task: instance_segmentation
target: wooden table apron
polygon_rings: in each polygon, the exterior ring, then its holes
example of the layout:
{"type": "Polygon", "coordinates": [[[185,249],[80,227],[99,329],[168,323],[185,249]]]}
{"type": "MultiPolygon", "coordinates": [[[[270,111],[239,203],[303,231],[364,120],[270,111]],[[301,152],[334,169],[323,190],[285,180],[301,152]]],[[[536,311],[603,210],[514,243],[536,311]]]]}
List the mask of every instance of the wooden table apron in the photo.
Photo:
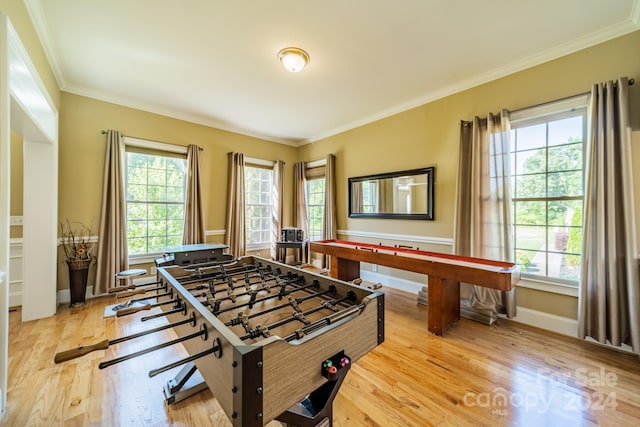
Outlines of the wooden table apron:
{"type": "Polygon", "coordinates": [[[503,291],[510,291],[519,279],[519,267],[514,264],[457,256],[453,257],[442,254],[441,261],[406,255],[411,254],[438,258],[439,254],[384,246],[337,241],[316,241],[309,244],[311,251],[330,255],[330,276],[341,280],[350,281],[360,276],[360,261],[428,275],[428,331],[441,336],[447,328],[460,318],[460,281],[503,291]],[[491,270],[466,265],[452,264],[451,259],[482,264],[482,260],[491,265],[504,265],[505,269],[491,270]],[[378,248],[382,251],[390,251],[396,254],[377,251],[369,248],[378,248]],[[356,249],[362,246],[366,249],[356,249]]]}

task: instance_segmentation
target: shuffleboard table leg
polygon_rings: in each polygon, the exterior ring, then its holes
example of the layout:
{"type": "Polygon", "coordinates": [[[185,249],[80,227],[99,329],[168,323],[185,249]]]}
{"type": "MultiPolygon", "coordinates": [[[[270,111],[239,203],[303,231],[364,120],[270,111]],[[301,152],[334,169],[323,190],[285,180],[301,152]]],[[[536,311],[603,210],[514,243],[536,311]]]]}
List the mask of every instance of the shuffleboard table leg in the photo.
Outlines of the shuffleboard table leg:
{"type": "Polygon", "coordinates": [[[449,327],[455,322],[460,319],[460,285],[458,281],[450,280],[435,276],[428,276],[428,330],[433,334],[441,336],[445,331],[449,327]]]}
{"type": "Polygon", "coordinates": [[[338,256],[330,256],[330,271],[329,273],[330,277],[336,278],[340,280],[349,281],[353,280],[360,277],[360,262],[343,258],[339,258],[338,256]]]}

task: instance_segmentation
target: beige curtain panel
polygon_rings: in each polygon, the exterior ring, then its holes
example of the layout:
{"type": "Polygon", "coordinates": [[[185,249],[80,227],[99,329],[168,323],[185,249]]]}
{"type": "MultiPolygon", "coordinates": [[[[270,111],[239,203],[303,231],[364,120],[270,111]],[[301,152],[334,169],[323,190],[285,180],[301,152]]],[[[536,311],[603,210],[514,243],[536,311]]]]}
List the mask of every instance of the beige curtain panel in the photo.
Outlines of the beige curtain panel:
{"type": "Polygon", "coordinates": [[[244,169],[245,165],[243,153],[228,153],[228,178],[227,201],[227,208],[226,229],[225,242],[228,246],[228,252],[235,257],[246,256],[245,218],[245,200],[244,169]]]}
{"type": "MultiPolygon", "coordinates": [[[[512,261],[511,209],[509,157],[510,151],[509,142],[510,130],[509,113],[504,109],[500,115],[489,114],[486,119],[474,118],[473,122],[462,122],[459,160],[455,225],[454,234],[454,254],[484,258],[503,261],[512,261]]],[[[497,318],[497,313],[505,313],[510,317],[515,316],[515,291],[505,292],[467,284],[461,284],[461,316],[491,325],[497,318]]]]}
{"type": "MultiPolygon", "coordinates": [[[[323,239],[337,239],[336,194],[335,161],[335,155],[329,154],[326,159],[325,176],[325,197],[324,214],[323,235],[323,239]]],[[[329,268],[329,256],[325,255],[323,257],[323,268],[329,268]]]]}
{"type": "Polygon", "coordinates": [[[183,237],[183,244],[196,244],[205,242],[204,214],[203,209],[203,203],[201,194],[200,175],[200,153],[202,149],[195,145],[189,145],[187,153],[187,178],[185,208],[184,228],[183,237]]]}
{"type": "Polygon", "coordinates": [[[124,183],[124,171],[125,151],[121,132],[109,130],[106,133],[106,150],[104,172],[102,201],[97,255],[96,282],[93,288],[93,294],[103,294],[109,288],[114,286],[115,274],[129,268],[126,235],[126,213],[124,183]]]}
{"type": "Polygon", "coordinates": [[[636,354],[640,354],[640,284],[634,208],[634,195],[631,141],[631,129],[629,121],[629,83],[627,78],[621,78],[615,83],[610,81],[593,85],[590,99],[591,130],[586,146],[585,173],[586,190],[585,197],[583,255],[579,304],[578,333],[581,338],[590,337],[600,342],[620,346],[624,343],[630,345],[636,354]]]}
{"type": "Polygon", "coordinates": [[[308,219],[307,206],[306,183],[306,168],[304,162],[294,164],[294,192],[293,196],[294,208],[294,215],[296,227],[303,230],[305,238],[309,238],[308,231],[308,219]]]}
{"type": "Polygon", "coordinates": [[[281,160],[274,161],[273,172],[272,195],[271,222],[272,220],[272,231],[270,251],[270,255],[272,259],[277,259],[276,244],[280,239],[280,235],[282,228],[283,215],[284,205],[283,201],[284,187],[284,167],[285,163],[281,160]]]}

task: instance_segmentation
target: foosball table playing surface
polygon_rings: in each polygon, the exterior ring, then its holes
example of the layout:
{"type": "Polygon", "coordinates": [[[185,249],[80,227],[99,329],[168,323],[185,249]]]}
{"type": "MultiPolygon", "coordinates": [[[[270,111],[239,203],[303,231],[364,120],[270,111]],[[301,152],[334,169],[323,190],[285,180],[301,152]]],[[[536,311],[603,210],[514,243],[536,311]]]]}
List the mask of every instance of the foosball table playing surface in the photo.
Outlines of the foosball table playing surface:
{"type": "MultiPolygon", "coordinates": [[[[180,373],[165,386],[164,393],[169,404],[177,398],[181,400],[206,387],[210,388],[223,410],[234,426],[261,426],[275,419],[291,426],[332,426],[332,402],[351,364],[384,341],[384,294],[346,282],[262,258],[250,256],[239,258],[232,263],[210,266],[172,266],[158,268],[158,295],[156,305],[164,311],[149,317],[165,317],[179,338],[142,351],[102,362],[101,369],[159,348],[182,343],[190,357],[150,371],[150,377],[182,365],[180,373]]],[[[56,363],[77,356],[83,347],[56,355],[56,363]]]]}

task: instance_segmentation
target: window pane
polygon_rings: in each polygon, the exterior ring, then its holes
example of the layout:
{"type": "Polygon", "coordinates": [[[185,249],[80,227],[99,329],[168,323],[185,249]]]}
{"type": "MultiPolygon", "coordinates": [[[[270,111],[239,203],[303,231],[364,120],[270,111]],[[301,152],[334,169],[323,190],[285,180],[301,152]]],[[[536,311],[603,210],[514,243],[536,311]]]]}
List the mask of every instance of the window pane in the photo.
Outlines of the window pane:
{"type": "Polygon", "coordinates": [[[539,252],[523,250],[516,250],[516,262],[522,266],[522,273],[527,274],[541,276],[546,276],[546,260],[544,252],[541,253],[539,252]]]}
{"type": "Polygon", "coordinates": [[[555,147],[551,147],[549,150],[549,171],[576,170],[582,170],[582,154],[583,148],[582,144],[571,144],[569,145],[563,145],[555,147]]]}
{"type": "Polygon", "coordinates": [[[546,174],[535,174],[533,175],[522,175],[516,177],[516,186],[514,194],[515,198],[523,198],[546,197],[546,174]]]}
{"type": "Polygon", "coordinates": [[[541,248],[543,251],[546,243],[546,227],[542,226],[516,226],[515,243],[516,248],[521,249],[540,250],[541,248]]]}
{"type": "Polygon", "coordinates": [[[157,201],[159,202],[166,201],[166,186],[148,185],[147,188],[147,201],[157,201]]]}
{"type": "Polygon", "coordinates": [[[147,201],[147,188],[146,184],[142,185],[131,184],[127,186],[127,200],[134,201],[147,201]]]}
{"type": "Polygon", "coordinates": [[[151,253],[158,253],[163,252],[164,248],[169,246],[168,244],[167,246],[167,241],[165,236],[157,236],[155,237],[149,237],[148,242],[148,251],[151,253]]]}
{"type": "Polygon", "coordinates": [[[167,219],[182,220],[184,216],[184,206],[182,205],[167,205],[167,219]]]}
{"type": "Polygon", "coordinates": [[[520,151],[535,148],[541,148],[546,146],[546,124],[542,124],[516,129],[516,145],[515,150],[520,151]]]}
{"type": "Polygon", "coordinates": [[[167,241],[167,247],[179,246],[182,245],[182,235],[178,235],[180,236],[168,236],[167,241]]]}
{"type": "Polygon", "coordinates": [[[517,202],[514,204],[515,222],[518,225],[545,225],[545,219],[546,201],[533,201],[531,202],[517,202]]]}
{"type": "Polygon", "coordinates": [[[142,220],[146,219],[147,215],[147,204],[127,203],[127,220],[142,220]]]}
{"type": "Polygon", "coordinates": [[[166,201],[169,202],[179,203],[183,203],[185,198],[184,195],[184,187],[180,187],[170,186],[166,188],[166,201]]]}
{"type": "Polygon", "coordinates": [[[146,237],[144,238],[127,238],[128,246],[128,250],[131,255],[143,254],[147,253],[146,237]]]}
{"type": "Polygon", "coordinates": [[[148,215],[149,219],[158,219],[162,220],[166,218],[166,205],[158,204],[152,204],[154,205],[149,205],[149,213],[148,215]]]}
{"type": "Polygon", "coordinates": [[[548,216],[550,225],[561,225],[565,226],[574,225],[581,225],[581,217],[580,213],[582,209],[582,200],[564,200],[562,201],[550,201],[549,203],[548,216]],[[578,221],[577,224],[573,222],[578,221]]]}
{"type": "Polygon", "coordinates": [[[549,197],[574,196],[582,196],[583,192],[582,183],[582,170],[577,171],[559,172],[549,173],[548,178],[548,193],[549,197]]]}
{"type": "Polygon", "coordinates": [[[135,220],[133,221],[127,221],[127,237],[136,238],[146,237],[147,233],[147,220],[135,220]]]}
{"type": "Polygon", "coordinates": [[[561,269],[559,274],[562,279],[574,281],[578,281],[580,277],[581,256],[577,255],[568,255],[564,254],[561,265],[561,269]]]}
{"type": "Polygon", "coordinates": [[[143,154],[133,153],[127,153],[128,165],[131,167],[142,168],[146,170],[148,166],[148,156],[143,154]]]}
{"type": "Polygon", "coordinates": [[[182,218],[178,219],[169,220],[166,222],[167,226],[167,235],[180,236],[178,237],[182,238],[183,230],[183,222],[182,218]]]}
{"type": "Polygon", "coordinates": [[[526,174],[544,172],[546,171],[546,155],[547,151],[544,147],[543,149],[531,150],[523,151],[515,153],[517,170],[522,174],[526,174]]]}
{"type": "Polygon", "coordinates": [[[549,145],[554,145],[565,144],[571,142],[582,142],[583,140],[582,136],[583,132],[583,116],[576,116],[569,118],[549,122],[549,145]]]}
{"type": "Polygon", "coordinates": [[[165,186],[166,184],[166,171],[163,169],[149,169],[148,172],[148,181],[151,182],[156,185],[161,186],[165,186]]]}
{"type": "Polygon", "coordinates": [[[127,179],[130,184],[141,184],[146,185],[147,181],[146,168],[138,167],[129,167],[127,170],[127,179]]]}

